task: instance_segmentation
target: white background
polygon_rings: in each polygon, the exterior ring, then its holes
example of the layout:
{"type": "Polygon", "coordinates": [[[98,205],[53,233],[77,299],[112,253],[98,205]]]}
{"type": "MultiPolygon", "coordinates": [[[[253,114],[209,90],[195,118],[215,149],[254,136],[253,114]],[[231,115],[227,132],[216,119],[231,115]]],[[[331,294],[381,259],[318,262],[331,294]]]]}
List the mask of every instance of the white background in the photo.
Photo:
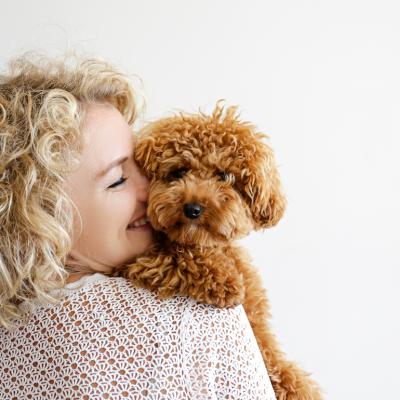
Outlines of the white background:
{"type": "Polygon", "coordinates": [[[194,112],[200,107],[209,112],[220,97],[240,106],[243,119],[253,122],[271,137],[288,201],[288,209],[282,221],[272,230],[252,235],[243,241],[262,270],[272,307],[274,329],[289,358],[297,361],[319,381],[330,400],[398,398],[399,279],[400,165],[400,9],[396,1],[228,1],[222,0],[116,1],[14,1],[1,4],[0,45],[1,69],[10,57],[31,49],[55,56],[70,48],[108,59],[126,72],[138,74],[143,80],[147,104],[147,119],[162,116],[177,108],[194,112]]]}

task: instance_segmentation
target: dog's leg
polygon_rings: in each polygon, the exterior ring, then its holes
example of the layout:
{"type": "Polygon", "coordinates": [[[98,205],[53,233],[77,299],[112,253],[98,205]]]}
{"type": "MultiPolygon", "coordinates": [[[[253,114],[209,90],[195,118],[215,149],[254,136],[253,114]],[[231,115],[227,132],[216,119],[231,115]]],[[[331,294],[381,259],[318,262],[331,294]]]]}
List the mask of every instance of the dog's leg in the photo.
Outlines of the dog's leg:
{"type": "Polygon", "coordinates": [[[133,282],[136,286],[145,288],[158,293],[162,297],[170,297],[177,293],[180,286],[180,282],[175,275],[175,270],[174,266],[175,262],[174,257],[170,254],[157,248],[148,252],[144,255],[137,258],[134,263],[129,264],[118,270],[118,273],[114,275],[122,276],[133,282]]]}
{"type": "Polygon", "coordinates": [[[182,295],[191,297],[200,302],[221,307],[230,307],[242,303],[244,299],[244,288],[242,276],[235,267],[233,262],[222,253],[217,253],[215,249],[189,250],[177,251],[172,245],[161,250],[157,249],[137,258],[135,262],[121,269],[119,274],[129,279],[137,285],[158,293],[160,298],[167,298],[176,295],[182,295]]]}
{"type": "Polygon", "coordinates": [[[198,248],[181,253],[178,264],[178,268],[181,273],[185,275],[185,279],[187,283],[187,289],[186,294],[200,302],[217,306],[218,307],[231,307],[243,303],[245,294],[242,275],[237,269],[234,262],[231,258],[227,257],[223,250],[218,248],[198,248]]]}
{"type": "Polygon", "coordinates": [[[321,391],[317,383],[310,378],[308,373],[305,372],[293,362],[287,361],[285,355],[280,349],[279,343],[271,330],[268,322],[271,317],[269,304],[266,290],[263,286],[261,277],[258,272],[251,264],[250,259],[246,252],[242,249],[231,247],[229,255],[236,260],[236,265],[239,271],[243,274],[245,289],[245,297],[243,305],[259,346],[275,392],[277,400],[318,400],[322,399],[321,391]]]}

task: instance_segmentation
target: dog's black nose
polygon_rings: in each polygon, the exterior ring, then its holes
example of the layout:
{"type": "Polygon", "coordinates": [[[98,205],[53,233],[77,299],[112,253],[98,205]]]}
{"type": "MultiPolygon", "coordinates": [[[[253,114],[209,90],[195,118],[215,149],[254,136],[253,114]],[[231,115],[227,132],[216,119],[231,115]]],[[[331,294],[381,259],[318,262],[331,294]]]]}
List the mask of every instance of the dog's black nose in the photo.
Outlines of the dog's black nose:
{"type": "Polygon", "coordinates": [[[194,203],[186,203],[188,204],[184,204],[184,212],[185,216],[191,219],[195,219],[199,217],[202,214],[203,208],[200,204],[194,203]]]}

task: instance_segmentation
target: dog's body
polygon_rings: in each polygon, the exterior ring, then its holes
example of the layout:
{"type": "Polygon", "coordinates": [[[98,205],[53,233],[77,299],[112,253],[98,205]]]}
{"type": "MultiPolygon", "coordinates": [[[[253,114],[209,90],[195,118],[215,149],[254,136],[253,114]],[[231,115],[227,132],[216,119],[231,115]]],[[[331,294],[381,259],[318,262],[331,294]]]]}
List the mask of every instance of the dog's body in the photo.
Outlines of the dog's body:
{"type": "Polygon", "coordinates": [[[130,279],[138,285],[157,292],[162,298],[177,295],[187,295],[201,302],[227,308],[242,303],[259,346],[278,400],[288,399],[315,400],[322,398],[317,384],[295,364],[287,361],[268,325],[270,314],[266,291],[262,286],[262,280],[245,251],[235,244],[234,240],[247,235],[251,230],[272,227],[281,219],[286,206],[286,201],[282,193],[279,176],[276,168],[272,149],[260,140],[264,135],[255,132],[254,126],[240,121],[235,114],[236,108],[231,106],[223,116],[223,108],[217,106],[212,116],[200,115],[181,115],[160,120],[146,127],[140,136],[135,153],[136,162],[151,179],[148,210],[148,216],[158,235],[155,245],[144,255],[118,273],[130,279]]]}

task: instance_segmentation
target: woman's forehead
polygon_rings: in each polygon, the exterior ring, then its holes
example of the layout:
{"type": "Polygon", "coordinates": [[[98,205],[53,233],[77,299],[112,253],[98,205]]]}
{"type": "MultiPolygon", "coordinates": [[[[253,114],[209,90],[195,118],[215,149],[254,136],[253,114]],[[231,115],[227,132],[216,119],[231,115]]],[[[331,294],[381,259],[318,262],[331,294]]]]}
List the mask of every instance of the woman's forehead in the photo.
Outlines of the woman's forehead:
{"type": "Polygon", "coordinates": [[[135,138],[132,130],[118,110],[114,107],[110,105],[95,104],[88,107],[82,128],[82,133],[85,138],[85,142],[89,147],[96,146],[101,148],[103,144],[114,145],[132,145],[135,138]]]}
{"type": "Polygon", "coordinates": [[[131,157],[136,140],[136,136],[121,114],[115,107],[108,105],[90,104],[85,117],[85,122],[82,127],[82,131],[84,139],[84,143],[82,155],[90,169],[95,169],[96,173],[103,170],[111,163],[117,159],[123,157],[131,157]]]}

